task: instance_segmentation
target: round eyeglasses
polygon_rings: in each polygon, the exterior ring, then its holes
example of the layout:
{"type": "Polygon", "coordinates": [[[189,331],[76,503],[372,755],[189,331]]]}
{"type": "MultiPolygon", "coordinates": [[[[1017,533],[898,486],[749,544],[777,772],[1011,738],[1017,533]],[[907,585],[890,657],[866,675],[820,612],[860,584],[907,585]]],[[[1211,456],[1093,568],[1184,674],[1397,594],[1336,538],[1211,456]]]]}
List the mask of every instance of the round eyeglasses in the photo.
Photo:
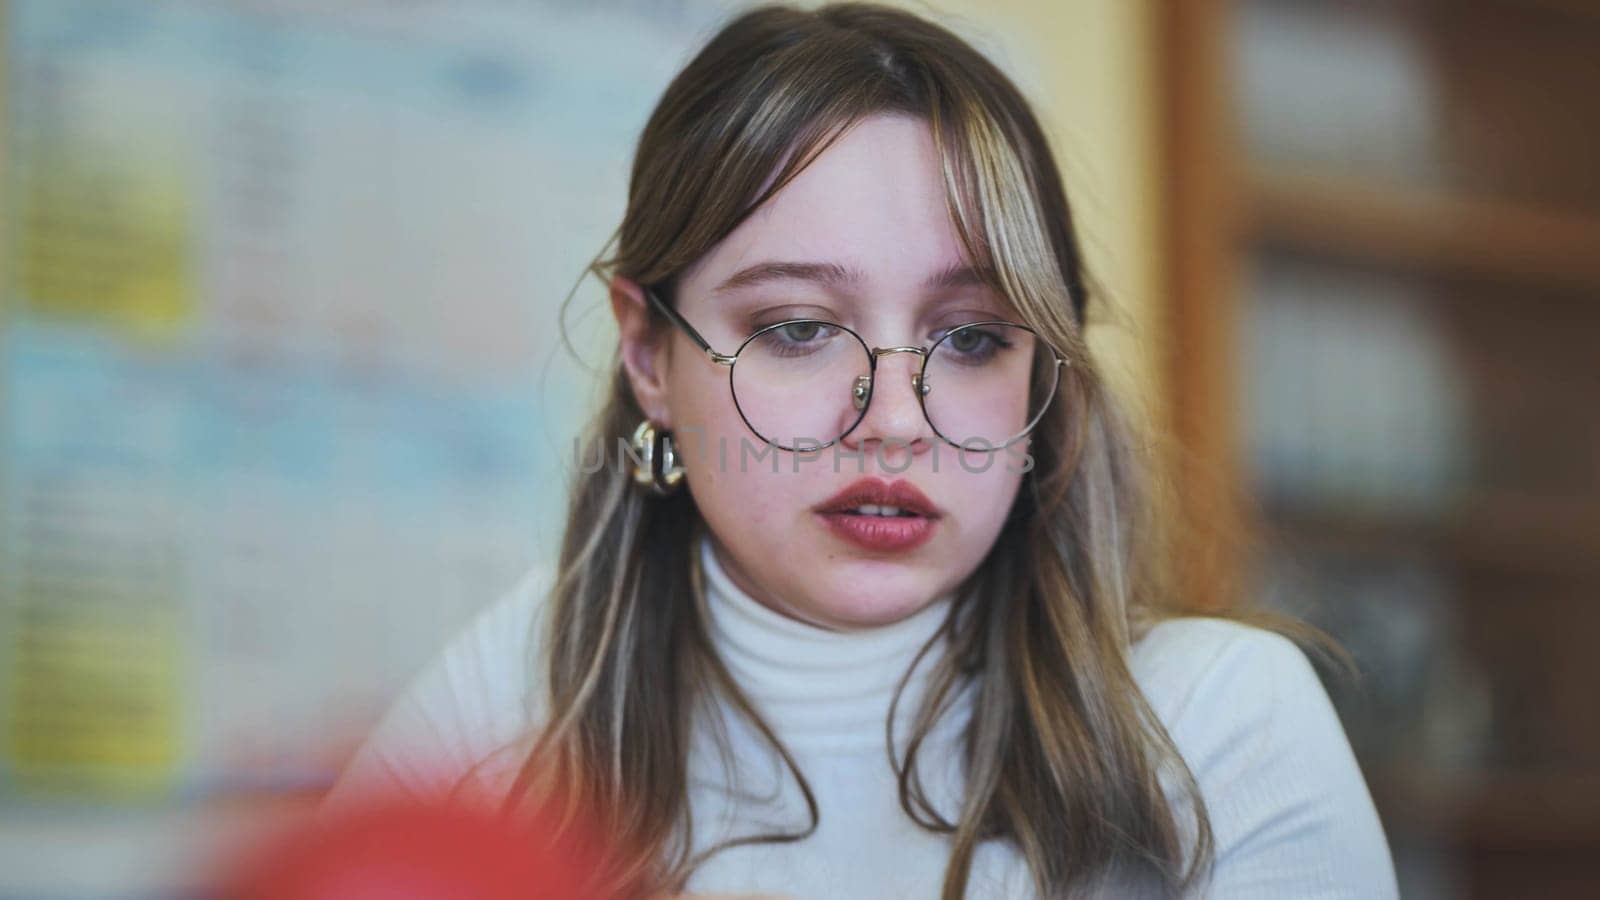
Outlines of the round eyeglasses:
{"type": "Polygon", "coordinates": [[[875,389],[878,359],[889,354],[908,353],[921,356],[921,365],[910,381],[925,418],[938,438],[965,451],[999,450],[1026,436],[1040,421],[1057,389],[1065,356],[1027,325],[1002,321],[974,321],[948,329],[930,347],[870,347],[855,331],[839,323],[816,319],[791,319],[764,326],[745,339],[733,354],[717,353],[683,316],[646,287],[649,300],[717,364],[728,368],[733,401],[745,423],[765,444],[793,452],[826,448],[847,436],[864,418],[875,389]]]}

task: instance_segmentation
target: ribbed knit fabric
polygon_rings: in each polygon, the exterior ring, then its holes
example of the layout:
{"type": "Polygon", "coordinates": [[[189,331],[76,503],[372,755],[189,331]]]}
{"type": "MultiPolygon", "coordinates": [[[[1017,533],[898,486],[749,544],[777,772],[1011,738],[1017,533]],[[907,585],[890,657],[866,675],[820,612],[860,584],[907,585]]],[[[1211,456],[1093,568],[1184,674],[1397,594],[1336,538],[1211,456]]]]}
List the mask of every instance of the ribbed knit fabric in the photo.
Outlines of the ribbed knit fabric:
{"type": "MultiPolygon", "coordinates": [[[[1226,620],[1194,617],[1161,622],[1131,649],[1130,669],[1200,785],[1216,841],[1216,866],[1202,896],[1254,900],[1333,898],[1380,900],[1397,896],[1393,866],[1381,825],[1338,718],[1303,652],[1282,636],[1226,620]]],[[[791,752],[814,794],[820,817],[813,833],[798,842],[738,846],[718,852],[697,869],[688,887],[695,892],[768,894],[820,900],[839,898],[937,898],[948,858],[948,838],[917,826],[902,809],[886,742],[890,701],[913,659],[945,618],[949,596],[894,625],[855,632],[829,631],[782,615],[746,595],[729,578],[706,540],[698,551],[705,577],[709,631],[729,670],[791,752]]],[[[472,622],[415,678],[359,750],[323,805],[326,813],[358,805],[375,791],[441,799],[471,770],[491,793],[507,784],[534,724],[543,720],[542,664],[530,665],[529,637],[536,639],[548,573],[537,569],[472,622]]],[[[696,848],[754,832],[803,831],[810,822],[803,794],[770,748],[737,716],[722,717],[736,762],[730,771],[707,726],[697,729],[688,778],[696,848]]],[[[962,693],[923,747],[919,769],[937,810],[953,817],[963,791],[958,736],[973,710],[971,690],[962,693]]],[[[1023,858],[1007,844],[990,841],[977,855],[967,897],[1008,898],[1033,896],[1023,858]]],[[[911,677],[897,712],[896,744],[902,747],[932,667],[931,653],[911,677]]]]}

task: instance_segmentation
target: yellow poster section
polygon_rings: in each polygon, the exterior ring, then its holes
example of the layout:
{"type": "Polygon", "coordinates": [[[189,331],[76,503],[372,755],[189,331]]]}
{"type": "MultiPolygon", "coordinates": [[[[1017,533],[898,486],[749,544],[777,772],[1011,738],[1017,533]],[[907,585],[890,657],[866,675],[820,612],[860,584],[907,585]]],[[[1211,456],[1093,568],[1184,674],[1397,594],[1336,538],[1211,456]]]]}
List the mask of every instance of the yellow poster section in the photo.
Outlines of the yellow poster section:
{"type": "Polygon", "coordinates": [[[20,300],[23,315],[97,323],[138,339],[171,339],[194,313],[191,207],[178,155],[155,147],[117,149],[102,138],[76,138],[70,133],[36,135],[22,143],[15,244],[13,296],[20,300]]]}
{"type": "MultiPolygon", "coordinates": [[[[1,749],[14,791],[33,796],[74,796],[102,801],[166,796],[178,782],[185,748],[184,634],[179,586],[161,549],[160,525],[138,517],[107,516],[96,500],[118,492],[119,476],[102,485],[37,471],[15,479],[9,544],[0,554],[7,576],[0,631],[1,749]]],[[[33,320],[111,334],[129,343],[170,345],[194,318],[194,212],[178,136],[128,118],[95,115],[92,106],[29,119],[15,119],[10,169],[15,215],[10,224],[7,320],[33,320]]],[[[147,493],[161,492],[135,475],[122,475],[147,493]]]]}
{"type": "Polygon", "coordinates": [[[94,588],[65,579],[53,586],[48,579],[35,579],[13,600],[10,660],[7,748],[17,790],[36,796],[91,796],[99,800],[165,794],[175,786],[182,754],[181,626],[172,593],[142,598],[127,595],[124,588],[98,595],[94,588]]]}

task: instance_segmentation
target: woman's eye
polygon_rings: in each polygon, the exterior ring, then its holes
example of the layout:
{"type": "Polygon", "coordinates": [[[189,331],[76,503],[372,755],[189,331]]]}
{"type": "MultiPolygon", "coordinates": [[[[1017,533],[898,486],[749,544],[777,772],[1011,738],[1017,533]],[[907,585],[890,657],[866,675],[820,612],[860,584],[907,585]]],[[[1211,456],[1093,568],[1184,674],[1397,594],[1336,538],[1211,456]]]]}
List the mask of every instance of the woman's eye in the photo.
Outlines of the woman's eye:
{"type": "Polygon", "coordinates": [[[933,336],[934,341],[942,341],[949,349],[964,353],[968,353],[980,349],[987,343],[993,339],[993,335],[981,329],[975,328],[952,328],[936,332],[933,336]]]}
{"type": "Polygon", "coordinates": [[[799,320],[769,325],[760,332],[751,349],[783,357],[797,357],[821,352],[831,345],[833,338],[840,333],[840,328],[822,321],[799,320]]]}
{"type": "Polygon", "coordinates": [[[970,352],[980,349],[989,337],[987,333],[974,329],[967,329],[951,336],[950,341],[953,348],[961,352],[970,352]]]}
{"type": "Polygon", "coordinates": [[[1007,334],[1001,333],[1011,330],[1003,326],[987,326],[983,327],[960,327],[943,332],[941,349],[968,363],[988,362],[1012,346],[1007,334]]]}
{"type": "Polygon", "coordinates": [[[823,324],[818,322],[797,322],[781,326],[779,330],[783,332],[783,336],[788,340],[801,343],[813,340],[822,335],[823,324]]]}

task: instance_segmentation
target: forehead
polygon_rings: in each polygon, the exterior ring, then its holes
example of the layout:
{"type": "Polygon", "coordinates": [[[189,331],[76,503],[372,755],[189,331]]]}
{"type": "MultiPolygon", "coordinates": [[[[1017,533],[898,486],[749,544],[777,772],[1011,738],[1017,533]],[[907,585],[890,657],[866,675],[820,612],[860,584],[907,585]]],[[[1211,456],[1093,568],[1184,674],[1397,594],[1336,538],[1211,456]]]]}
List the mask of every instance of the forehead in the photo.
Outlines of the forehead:
{"type": "Polygon", "coordinates": [[[965,258],[948,210],[943,177],[932,135],[924,120],[899,115],[874,115],[856,123],[686,274],[685,289],[700,295],[723,283],[731,275],[757,262],[831,263],[859,272],[875,294],[920,285],[931,275],[960,264],[965,258]]]}

